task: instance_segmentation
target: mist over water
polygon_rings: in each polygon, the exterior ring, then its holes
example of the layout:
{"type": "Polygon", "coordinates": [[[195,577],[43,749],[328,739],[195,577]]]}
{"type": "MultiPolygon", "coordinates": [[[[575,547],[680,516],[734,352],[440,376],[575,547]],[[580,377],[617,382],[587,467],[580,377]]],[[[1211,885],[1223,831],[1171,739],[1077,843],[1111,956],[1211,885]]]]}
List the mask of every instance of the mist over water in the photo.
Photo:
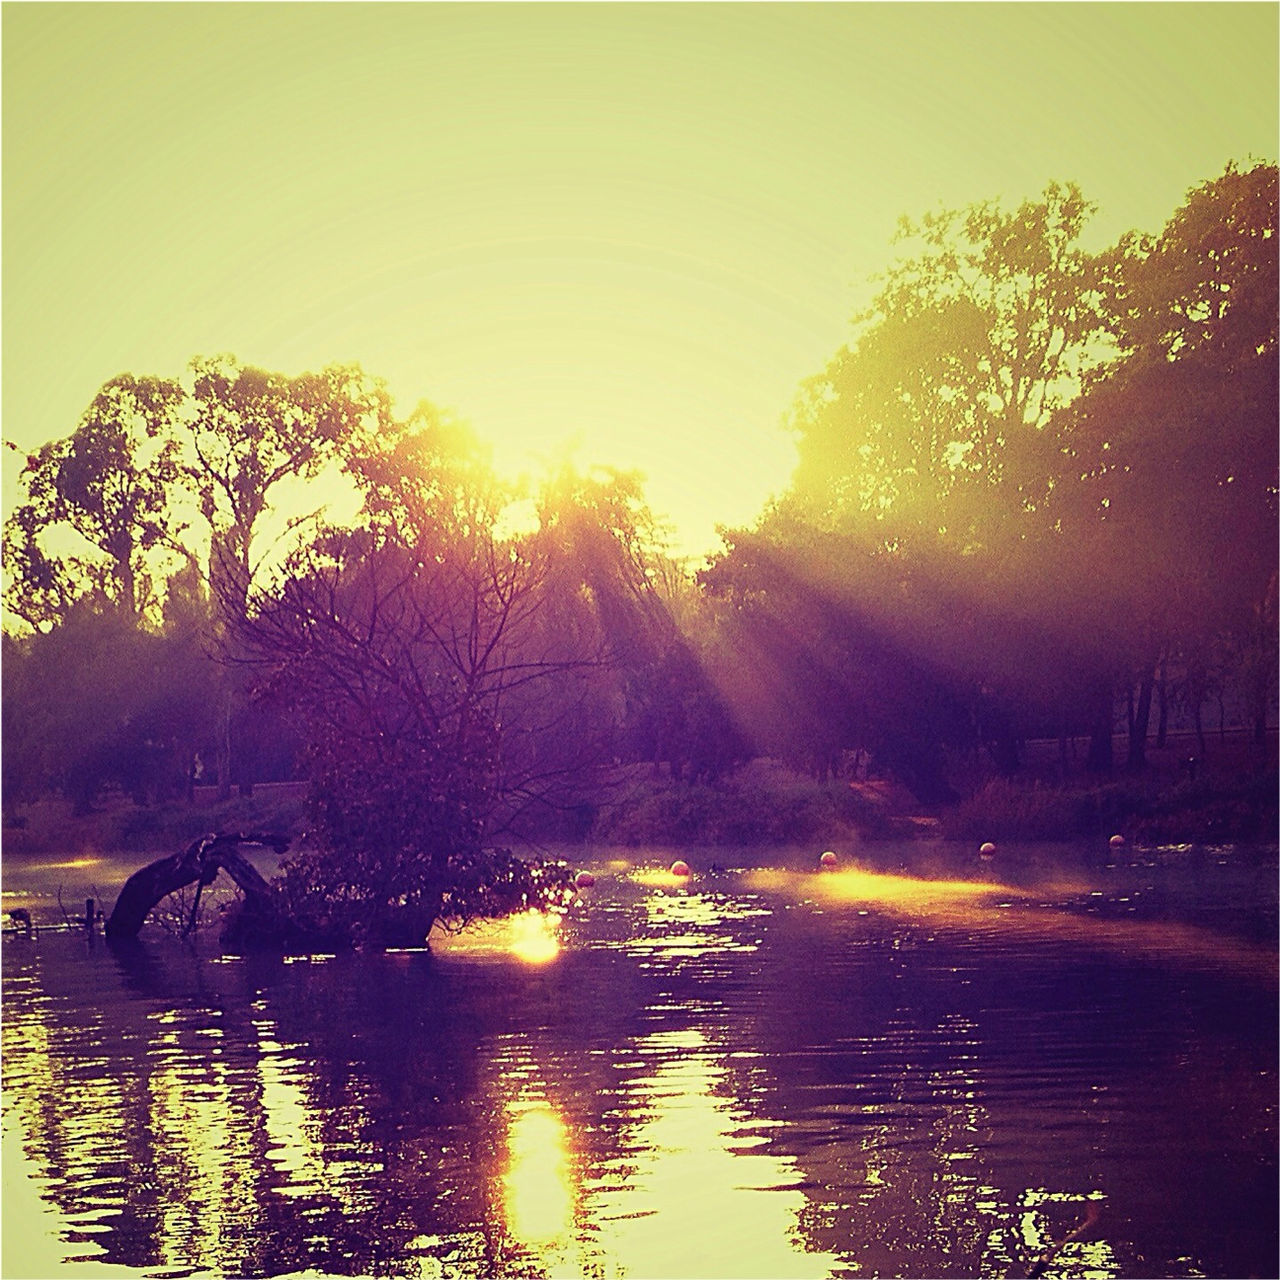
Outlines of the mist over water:
{"type": "Polygon", "coordinates": [[[1276,857],[1273,848],[1127,850],[1111,861],[1084,847],[1006,849],[990,864],[944,846],[883,846],[819,872],[815,851],[778,856],[678,850],[694,869],[687,880],[666,873],[673,851],[590,859],[597,882],[554,930],[525,920],[432,942],[432,950],[283,960],[192,952],[162,937],[120,954],[65,930],[5,939],[3,1019],[7,1276],[61,1274],[483,1276],[1012,1276],[1049,1254],[1047,1276],[1241,1276],[1276,1274],[1276,857]],[[1063,1243],[1094,1205],[1096,1224],[1063,1243]]]}

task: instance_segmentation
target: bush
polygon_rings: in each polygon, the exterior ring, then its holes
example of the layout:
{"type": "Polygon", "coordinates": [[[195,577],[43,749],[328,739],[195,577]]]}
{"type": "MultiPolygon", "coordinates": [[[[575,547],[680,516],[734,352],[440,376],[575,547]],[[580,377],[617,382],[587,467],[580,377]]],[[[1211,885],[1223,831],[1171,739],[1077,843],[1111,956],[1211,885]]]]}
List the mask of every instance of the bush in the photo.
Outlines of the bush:
{"type": "Polygon", "coordinates": [[[791,844],[813,839],[828,840],[868,833],[877,827],[877,817],[844,786],[797,782],[781,784],[727,782],[715,785],[672,783],[644,788],[625,801],[602,808],[591,831],[591,839],[601,844],[636,845],[657,842],[686,845],[754,847],[791,844]]]}
{"type": "Polygon", "coordinates": [[[949,839],[1057,840],[1074,836],[1098,836],[1121,831],[1151,844],[1208,840],[1274,838],[1277,792],[1275,775],[1260,775],[1243,778],[1186,780],[1163,787],[1153,780],[1138,778],[1073,788],[1021,783],[1006,779],[993,779],[943,817],[942,832],[949,839]]]}
{"type": "Polygon", "coordinates": [[[1242,839],[1276,839],[1278,793],[1275,773],[1263,773],[1226,782],[1207,779],[1184,781],[1157,798],[1136,815],[1132,826],[1133,836],[1149,843],[1203,842],[1242,839]]]}

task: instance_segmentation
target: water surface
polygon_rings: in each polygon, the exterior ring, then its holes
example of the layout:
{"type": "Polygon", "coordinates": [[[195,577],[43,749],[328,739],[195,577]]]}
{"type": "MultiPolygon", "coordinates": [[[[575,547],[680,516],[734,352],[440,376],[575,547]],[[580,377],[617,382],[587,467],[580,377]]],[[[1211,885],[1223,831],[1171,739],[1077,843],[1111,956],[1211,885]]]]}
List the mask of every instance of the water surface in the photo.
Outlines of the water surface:
{"type": "Polygon", "coordinates": [[[946,846],[881,846],[819,873],[816,850],[772,856],[679,850],[695,870],[686,882],[664,871],[676,851],[589,859],[597,881],[554,933],[527,922],[438,942],[427,952],[272,959],[229,957],[158,934],[136,951],[118,952],[65,928],[4,944],[5,1276],[61,1274],[669,1277],[1022,1276],[1047,1253],[1046,1276],[1263,1276],[1276,1275],[1276,853],[1248,847],[1100,854],[1086,847],[1006,849],[990,863],[946,846]],[[1087,1214],[1096,1222],[1052,1252],[1087,1214]]]}

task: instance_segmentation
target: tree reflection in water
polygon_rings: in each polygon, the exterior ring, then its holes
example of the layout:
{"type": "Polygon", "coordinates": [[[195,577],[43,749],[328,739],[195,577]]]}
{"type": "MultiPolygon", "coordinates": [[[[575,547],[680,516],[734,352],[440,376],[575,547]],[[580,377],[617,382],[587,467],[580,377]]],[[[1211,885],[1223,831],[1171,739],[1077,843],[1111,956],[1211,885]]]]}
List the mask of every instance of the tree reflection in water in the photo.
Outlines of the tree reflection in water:
{"type": "MultiPolygon", "coordinates": [[[[526,965],[480,938],[440,951],[282,961],[201,958],[168,944],[112,954],[74,935],[49,932],[5,946],[4,1060],[6,1160],[17,1152],[61,1217],[60,1255],[123,1271],[167,1269],[242,1275],[629,1275],[1016,1274],[1072,1229],[1086,1197],[1106,1197],[1097,1233],[1063,1248],[1050,1275],[1264,1273],[1275,1246],[1274,985],[1262,980],[1267,949],[1177,921],[1086,918],[1095,888],[1083,884],[1070,921],[1043,894],[1018,897],[870,883],[843,897],[834,878],[797,877],[770,884],[731,874],[678,887],[603,866],[588,910],[565,923],[555,962],[526,965]]],[[[1107,895],[1115,917],[1133,888],[1107,895]]]]}

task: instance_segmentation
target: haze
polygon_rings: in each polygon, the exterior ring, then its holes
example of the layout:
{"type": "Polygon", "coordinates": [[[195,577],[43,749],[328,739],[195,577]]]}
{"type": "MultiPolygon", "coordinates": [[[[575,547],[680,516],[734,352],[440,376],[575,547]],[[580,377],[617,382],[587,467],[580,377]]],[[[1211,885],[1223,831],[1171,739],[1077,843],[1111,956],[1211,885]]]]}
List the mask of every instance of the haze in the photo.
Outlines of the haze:
{"type": "MultiPolygon", "coordinates": [[[[988,198],[1033,198],[1050,179],[1076,181],[1100,207],[1091,235],[1100,244],[1131,227],[1158,230],[1190,187],[1219,173],[1227,160],[1274,156],[1277,112],[1277,7],[1263,4],[393,5],[8,4],[4,8],[4,437],[25,449],[70,432],[99,385],[121,371],[177,375],[193,355],[221,352],[285,373],[350,360],[387,379],[403,411],[425,397],[470,419],[509,473],[558,454],[645,472],[650,503],[673,523],[677,545],[694,554],[713,546],[715,524],[748,522],[789,477],[795,448],[778,424],[800,380],[820,370],[841,341],[871,275],[889,261],[897,218],[988,198]]],[[[5,454],[5,500],[11,506],[17,458],[5,454]]]]}

